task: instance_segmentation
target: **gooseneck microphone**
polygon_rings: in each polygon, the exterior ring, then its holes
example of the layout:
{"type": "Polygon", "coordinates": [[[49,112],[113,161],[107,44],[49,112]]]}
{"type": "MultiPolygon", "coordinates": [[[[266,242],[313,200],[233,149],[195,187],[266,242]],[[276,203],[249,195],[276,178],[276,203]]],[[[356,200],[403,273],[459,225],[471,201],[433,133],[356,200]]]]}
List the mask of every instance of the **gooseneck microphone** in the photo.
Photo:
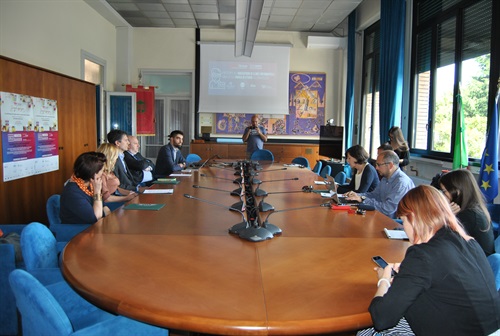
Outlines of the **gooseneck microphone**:
{"type": "Polygon", "coordinates": [[[230,210],[235,211],[240,213],[242,217],[242,222],[234,225],[229,229],[229,232],[234,234],[238,234],[240,231],[249,227],[249,225],[245,217],[243,212],[236,208],[226,206],[220,203],[214,202],[196,197],[188,194],[184,194],[184,197],[206,203],[224,208],[230,210]]]}
{"type": "Polygon", "coordinates": [[[245,205],[242,198],[243,196],[244,195],[240,193],[240,194],[233,193],[234,191],[227,190],[215,188],[208,187],[197,185],[193,185],[192,188],[203,189],[212,190],[222,192],[229,192],[231,196],[236,196],[240,197],[240,201],[232,205],[231,208],[241,209],[241,211],[244,211],[245,205]]]}
{"type": "Polygon", "coordinates": [[[299,180],[298,176],[294,178],[281,179],[271,180],[258,181],[252,180],[253,184],[258,184],[258,187],[255,189],[254,194],[255,196],[259,197],[266,196],[268,193],[262,189],[260,189],[261,184],[265,182],[279,182],[284,181],[299,180]]]}
{"type": "MultiPolygon", "coordinates": [[[[300,207],[277,210],[274,210],[268,214],[266,218],[262,224],[262,227],[266,228],[272,232],[277,226],[273,224],[270,224],[268,220],[270,216],[276,213],[286,212],[291,211],[307,209],[321,207],[325,207],[329,209],[331,205],[331,202],[327,202],[317,205],[300,207]]],[[[280,231],[282,230],[278,228],[280,231]]]]}
{"type": "Polygon", "coordinates": [[[231,195],[239,196],[242,192],[242,186],[241,182],[236,179],[231,179],[214,176],[207,175],[202,173],[200,176],[205,177],[213,178],[223,180],[230,181],[239,185],[239,188],[236,189],[231,192],[231,195]]]}
{"type": "Polygon", "coordinates": [[[263,196],[262,200],[259,203],[259,210],[262,212],[272,211],[274,210],[274,206],[264,201],[267,196],[273,194],[297,193],[302,193],[300,192],[308,193],[312,192],[313,188],[312,186],[303,186],[301,190],[291,191],[271,192],[270,192],[263,196]]]}

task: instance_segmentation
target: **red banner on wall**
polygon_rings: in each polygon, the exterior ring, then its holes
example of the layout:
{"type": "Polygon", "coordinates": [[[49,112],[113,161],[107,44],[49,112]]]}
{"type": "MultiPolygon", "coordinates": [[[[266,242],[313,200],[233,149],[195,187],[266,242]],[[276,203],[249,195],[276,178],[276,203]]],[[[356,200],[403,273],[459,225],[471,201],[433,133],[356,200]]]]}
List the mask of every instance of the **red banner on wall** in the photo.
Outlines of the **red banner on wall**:
{"type": "Polygon", "coordinates": [[[137,135],[148,136],[155,136],[155,106],[154,108],[155,99],[154,86],[149,87],[139,86],[137,88],[133,88],[132,85],[126,85],[126,92],[136,92],[137,110],[137,116],[136,120],[137,124],[137,135]]]}

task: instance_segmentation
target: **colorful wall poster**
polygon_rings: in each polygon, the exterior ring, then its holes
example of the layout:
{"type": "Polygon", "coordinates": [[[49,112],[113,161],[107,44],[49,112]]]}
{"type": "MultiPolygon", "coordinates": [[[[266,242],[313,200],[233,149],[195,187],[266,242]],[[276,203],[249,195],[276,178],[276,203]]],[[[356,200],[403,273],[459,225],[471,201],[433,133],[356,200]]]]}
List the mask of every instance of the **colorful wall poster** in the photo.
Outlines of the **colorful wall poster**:
{"type": "Polygon", "coordinates": [[[53,100],[6,92],[0,92],[0,110],[2,141],[3,176],[4,182],[51,171],[59,170],[58,143],[57,102],[53,100]]]}
{"type": "MultiPolygon", "coordinates": [[[[313,73],[291,72],[289,76],[289,114],[281,117],[274,115],[268,118],[265,114],[257,114],[260,118],[260,122],[267,130],[268,134],[272,135],[293,136],[310,136],[319,135],[320,125],[324,125],[325,121],[325,108],[326,104],[325,97],[326,74],[322,73],[313,73]]],[[[245,128],[250,125],[253,114],[243,114],[217,113],[215,132],[218,134],[226,134],[230,135],[239,134],[243,134],[245,128]]]]}

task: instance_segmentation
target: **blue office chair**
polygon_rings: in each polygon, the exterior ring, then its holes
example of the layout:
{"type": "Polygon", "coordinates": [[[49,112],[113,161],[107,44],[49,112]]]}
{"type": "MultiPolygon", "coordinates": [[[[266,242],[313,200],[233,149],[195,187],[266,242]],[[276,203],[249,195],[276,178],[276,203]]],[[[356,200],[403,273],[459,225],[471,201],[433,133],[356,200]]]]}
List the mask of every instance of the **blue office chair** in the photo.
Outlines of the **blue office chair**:
{"type": "Polygon", "coordinates": [[[64,281],[45,287],[36,279],[24,270],[16,269],[9,275],[9,281],[15,297],[17,306],[22,318],[23,335],[71,335],[75,333],[89,335],[168,335],[168,330],[149,325],[127,318],[110,314],[92,305],[76,294],[64,281]],[[59,299],[55,297],[52,292],[60,293],[59,299]]]}
{"type": "Polygon", "coordinates": [[[319,175],[324,178],[326,178],[327,175],[331,175],[331,167],[328,165],[324,165],[326,166],[322,168],[320,173],[319,175]]]}
{"type": "Polygon", "coordinates": [[[297,157],[292,160],[292,164],[298,164],[310,169],[310,167],[308,159],[304,157],[297,157]]]}
{"type": "Polygon", "coordinates": [[[495,240],[494,245],[495,243],[495,251],[496,253],[500,253],[500,236],[498,236],[495,240]]]}
{"type": "Polygon", "coordinates": [[[192,163],[198,162],[202,160],[200,156],[196,154],[188,154],[186,158],[186,164],[188,165],[192,163]]]}
{"type": "Polygon", "coordinates": [[[318,160],[315,165],[313,169],[311,170],[318,175],[320,175],[320,174],[322,167],[322,162],[318,160]]]}
{"type": "Polygon", "coordinates": [[[340,185],[344,185],[346,183],[347,177],[346,173],[342,171],[338,173],[337,173],[334,179],[336,180],[334,181],[340,185]]]}
{"type": "Polygon", "coordinates": [[[257,150],[252,153],[251,158],[252,161],[269,161],[274,162],[274,156],[271,151],[264,149],[260,150],[257,150]]]}
{"type": "Polygon", "coordinates": [[[62,224],[59,216],[60,212],[60,195],[54,194],[49,197],[46,204],[46,209],[49,222],[49,228],[54,234],[58,242],[68,242],[76,235],[90,226],[90,224],[62,224]]]}
{"type": "Polygon", "coordinates": [[[487,208],[490,214],[493,229],[495,238],[496,237],[498,237],[500,232],[500,204],[496,204],[488,203],[487,208]]]}
{"type": "Polygon", "coordinates": [[[500,291],[500,253],[496,253],[489,255],[487,258],[490,265],[492,267],[493,273],[495,277],[496,289],[500,291]]]}

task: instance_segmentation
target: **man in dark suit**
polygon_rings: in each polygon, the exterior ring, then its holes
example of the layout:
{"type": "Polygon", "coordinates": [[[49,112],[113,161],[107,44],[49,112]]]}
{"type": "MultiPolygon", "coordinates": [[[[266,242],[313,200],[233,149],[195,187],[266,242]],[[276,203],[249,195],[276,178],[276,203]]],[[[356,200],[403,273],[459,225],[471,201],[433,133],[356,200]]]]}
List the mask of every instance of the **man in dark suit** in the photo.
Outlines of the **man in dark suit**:
{"type": "Polygon", "coordinates": [[[170,133],[169,137],[170,143],[160,148],[156,162],[155,175],[156,178],[168,176],[174,172],[182,171],[186,166],[186,162],[180,150],[182,146],[183,140],[183,132],[179,130],[175,130],[170,133]]]}
{"type": "Polygon", "coordinates": [[[129,146],[129,142],[127,133],[121,130],[115,130],[110,131],[107,135],[108,142],[116,145],[119,149],[120,153],[115,165],[114,172],[120,181],[119,187],[128,190],[134,191],[138,191],[138,184],[134,179],[130,172],[124,159],[124,152],[128,150],[129,146]]]}
{"type": "Polygon", "coordinates": [[[141,184],[146,184],[153,180],[153,174],[154,166],[153,162],[143,157],[139,151],[140,145],[137,137],[130,135],[128,138],[130,143],[128,151],[124,151],[124,159],[127,166],[136,183],[141,184]]]}

